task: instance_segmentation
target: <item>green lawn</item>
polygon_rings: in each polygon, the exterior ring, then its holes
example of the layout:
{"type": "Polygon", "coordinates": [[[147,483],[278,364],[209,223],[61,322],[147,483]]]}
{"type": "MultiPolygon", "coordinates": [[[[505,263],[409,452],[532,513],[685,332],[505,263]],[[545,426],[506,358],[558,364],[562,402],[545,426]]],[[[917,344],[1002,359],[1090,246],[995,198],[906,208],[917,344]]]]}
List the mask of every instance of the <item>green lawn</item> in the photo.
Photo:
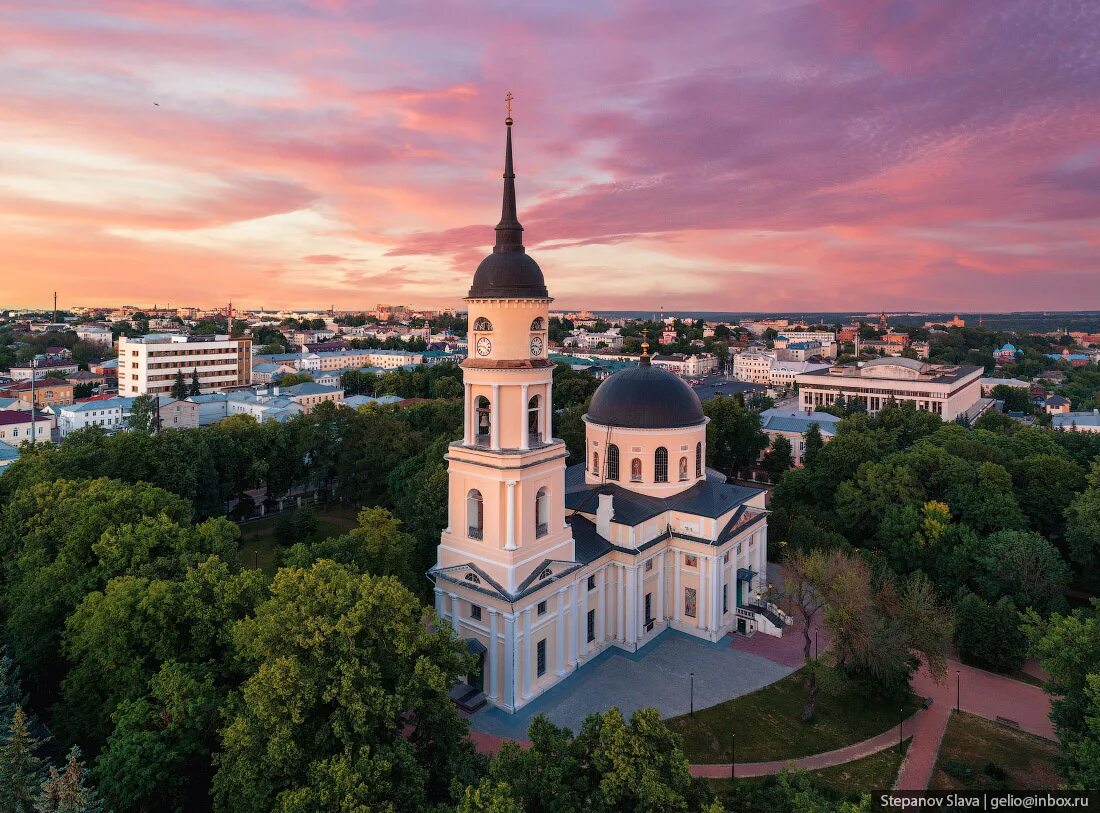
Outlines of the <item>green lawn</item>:
{"type": "MultiPolygon", "coordinates": [[[[241,525],[240,553],[242,566],[255,567],[269,574],[274,574],[276,567],[275,563],[277,548],[274,538],[274,531],[277,515],[241,525]]],[[[360,507],[340,504],[312,506],[318,520],[318,538],[326,538],[344,533],[358,526],[356,519],[360,507]]]]}
{"type": "MultiPolygon", "coordinates": [[[[896,780],[903,759],[911,740],[906,740],[901,751],[895,746],[870,756],[834,767],[807,772],[814,785],[839,798],[855,799],[863,793],[891,789],[896,780]]],[[[731,788],[731,779],[708,780],[712,788],[720,798],[725,798],[731,788]]],[[[736,779],[737,783],[765,783],[772,780],[766,777],[736,779]]]]}
{"type": "Polygon", "coordinates": [[[966,713],[953,712],[947,726],[929,788],[939,790],[1005,789],[1012,790],[1044,790],[1057,788],[1061,781],[1056,765],[1061,752],[1055,743],[966,713]],[[996,766],[993,770],[986,770],[989,765],[996,766]]]}
{"type": "Polygon", "coordinates": [[[898,707],[872,703],[832,668],[820,667],[822,673],[815,720],[804,724],[800,717],[806,698],[804,668],[758,691],[695,713],[694,717],[682,716],[668,720],[668,725],[683,737],[685,752],[693,763],[730,762],[731,743],[736,734],[738,762],[768,761],[806,756],[832,750],[858,742],[897,726],[900,716],[909,717],[918,707],[918,698],[910,697],[900,715],[898,707]]]}

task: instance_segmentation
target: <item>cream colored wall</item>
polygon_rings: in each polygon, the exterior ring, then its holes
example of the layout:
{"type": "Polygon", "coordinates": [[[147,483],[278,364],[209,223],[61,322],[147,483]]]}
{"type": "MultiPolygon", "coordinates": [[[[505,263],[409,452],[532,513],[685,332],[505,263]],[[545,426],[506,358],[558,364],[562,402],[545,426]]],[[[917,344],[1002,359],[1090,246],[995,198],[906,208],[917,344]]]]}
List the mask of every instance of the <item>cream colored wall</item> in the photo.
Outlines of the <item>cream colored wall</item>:
{"type": "Polygon", "coordinates": [[[550,299],[482,299],[467,299],[469,332],[468,331],[469,358],[473,360],[516,360],[532,358],[529,339],[536,334],[543,339],[543,348],[540,358],[546,358],[546,329],[550,299]],[[490,355],[483,357],[477,354],[477,342],[483,336],[489,337],[492,345],[490,355]],[[473,328],[480,317],[488,319],[492,325],[492,331],[478,331],[473,328]],[[539,331],[530,331],[531,323],[540,316],[543,320],[543,329],[539,331]]]}
{"type": "Polygon", "coordinates": [[[705,477],[706,443],[706,424],[680,429],[666,429],[652,430],[612,428],[608,435],[608,427],[592,422],[586,415],[586,446],[585,479],[589,485],[597,485],[605,481],[602,475],[606,473],[607,447],[612,444],[619,447],[619,477],[616,483],[632,491],[664,497],[686,490],[705,477]],[[654,456],[656,449],[662,446],[668,450],[668,483],[656,483],[654,456]],[[636,482],[631,481],[631,464],[636,457],[642,461],[642,481],[636,482]],[[696,444],[702,444],[703,469],[701,476],[696,476],[696,444]],[[682,457],[687,457],[687,480],[679,481],[679,462],[682,457]],[[592,471],[593,452],[599,452],[600,474],[592,471]]]}

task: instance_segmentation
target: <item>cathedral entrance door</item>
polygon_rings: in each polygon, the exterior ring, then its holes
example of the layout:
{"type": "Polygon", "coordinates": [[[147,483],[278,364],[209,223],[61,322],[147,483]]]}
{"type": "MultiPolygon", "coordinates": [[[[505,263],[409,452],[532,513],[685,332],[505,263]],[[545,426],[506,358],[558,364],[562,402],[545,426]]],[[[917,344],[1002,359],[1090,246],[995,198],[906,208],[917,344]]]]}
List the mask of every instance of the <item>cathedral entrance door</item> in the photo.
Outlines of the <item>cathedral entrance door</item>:
{"type": "Polygon", "coordinates": [[[475,667],[467,677],[467,682],[471,688],[475,689],[480,692],[484,692],[484,671],[486,652],[480,652],[477,657],[477,662],[475,667]]]}

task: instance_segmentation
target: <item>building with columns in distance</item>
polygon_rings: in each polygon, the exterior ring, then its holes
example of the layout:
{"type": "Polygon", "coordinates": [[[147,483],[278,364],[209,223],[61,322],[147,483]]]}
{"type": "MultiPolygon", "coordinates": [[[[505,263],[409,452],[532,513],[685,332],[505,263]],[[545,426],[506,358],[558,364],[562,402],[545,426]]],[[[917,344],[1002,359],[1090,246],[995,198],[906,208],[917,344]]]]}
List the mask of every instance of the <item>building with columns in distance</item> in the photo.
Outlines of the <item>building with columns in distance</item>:
{"type": "Polygon", "coordinates": [[[462,363],[465,391],[464,434],[448,448],[449,507],[434,566],[428,573],[435,585],[436,610],[477,658],[477,668],[467,676],[466,702],[479,697],[506,711],[517,711],[610,646],[633,652],[670,628],[713,642],[734,631],[780,635],[787,619],[766,600],[767,520],[763,491],[727,484],[724,476],[705,467],[707,419],[693,390],[674,374],[653,364],[647,351],[638,366],[608,376],[593,397],[586,421],[586,461],[567,467],[565,442],[551,436],[553,365],[547,356],[547,325],[551,300],[539,265],[526,253],[517,216],[510,119],[507,123],[503,210],[493,251],[478,267],[468,294],[470,356],[462,363]]]}

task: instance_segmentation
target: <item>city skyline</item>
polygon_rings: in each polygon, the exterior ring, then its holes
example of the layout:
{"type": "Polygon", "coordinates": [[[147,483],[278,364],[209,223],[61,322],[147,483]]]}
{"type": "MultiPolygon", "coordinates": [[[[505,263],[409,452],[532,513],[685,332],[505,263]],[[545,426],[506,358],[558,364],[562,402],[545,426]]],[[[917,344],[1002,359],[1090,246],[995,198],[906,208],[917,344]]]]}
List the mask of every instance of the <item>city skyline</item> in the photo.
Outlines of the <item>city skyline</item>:
{"type": "Polygon", "coordinates": [[[0,183],[0,302],[43,307],[56,288],[74,305],[229,302],[269,308],[369,308],[382,301],[455,308],[490,241],[497,216],[505,91],[514,92],[517,187],[527,247],[555,280],[556,307],[602,310],[822,311],[907,310],[948,311],[1073,310],[1095,301],[1100,208],[1100,10],[1083,2],[1039,8],[1029,2],[956,4],[774,3],[653,10],[610,4],[493,13],[402,7],[361,9],[334,2],[265,9],[109,1],[88,12],[61,1],[6,11],[5,104],[10,118],[0,183]]]}

